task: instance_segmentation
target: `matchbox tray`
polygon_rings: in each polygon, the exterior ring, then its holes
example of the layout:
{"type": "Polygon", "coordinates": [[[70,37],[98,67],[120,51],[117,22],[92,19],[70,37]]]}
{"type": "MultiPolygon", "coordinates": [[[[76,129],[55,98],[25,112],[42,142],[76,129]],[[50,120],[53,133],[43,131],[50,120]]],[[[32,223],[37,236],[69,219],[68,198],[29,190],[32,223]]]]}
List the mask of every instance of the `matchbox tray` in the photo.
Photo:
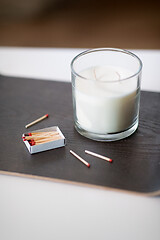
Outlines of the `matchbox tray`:
{"type": "MultiPolygon", "coordinates": [[[[43,132],[50,132],[54,131],[53,132],[57,131],[61,137],[61,139],[50,141],[46,143],[44,143],[37,145],[30,145],[29,141],[23,141],[26,146],[28,150],[31,154],[40,152],[49,150],[65,146],[65,138],[61,131],[60,130],[58,126],[52,126],[54,127],[45,128],[37,130],[34,130],[34,133],[43,132]]],[[[22,135],[22,138],[29,134],[31,132],[27,132],[22,135]]]]}

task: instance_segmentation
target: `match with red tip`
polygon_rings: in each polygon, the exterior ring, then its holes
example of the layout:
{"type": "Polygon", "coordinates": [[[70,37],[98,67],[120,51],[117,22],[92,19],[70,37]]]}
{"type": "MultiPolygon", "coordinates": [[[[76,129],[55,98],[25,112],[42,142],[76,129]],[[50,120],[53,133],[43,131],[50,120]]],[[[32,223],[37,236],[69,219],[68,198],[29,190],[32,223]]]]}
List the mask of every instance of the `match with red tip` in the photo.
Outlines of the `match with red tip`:
{"type": "Polygon", "coordinates": [[[71,150],[70,149],[70,153],[73,155],[84,164],[89,168],[90,166],[90,164],[78,155],[74,152],[71,150]]]}
{"type": "Polygon", "coordinates": [[[103,156],[99,154],[86,150],[85,149],[85,153],[87,153],[88,154],[96,157],[109,162],[112,163],[113,160],[105,156],[103,156]]]}
{"type": "Polygon", "coordinates": [[[44,120],[44,119],[49,117],[49,114],[45,114],[45,115],[41,117],[30,123],[25,126],[27,128],[28,128],[33,125],[43,120],[44,120]]]}

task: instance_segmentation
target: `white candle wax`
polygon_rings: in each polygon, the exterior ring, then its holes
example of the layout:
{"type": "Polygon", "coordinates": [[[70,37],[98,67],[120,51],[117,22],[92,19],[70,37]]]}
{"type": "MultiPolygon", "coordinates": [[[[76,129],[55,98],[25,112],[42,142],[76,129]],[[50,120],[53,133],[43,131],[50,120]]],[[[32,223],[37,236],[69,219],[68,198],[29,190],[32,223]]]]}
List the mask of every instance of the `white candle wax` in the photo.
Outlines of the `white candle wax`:
{"type": "Polygon", "coordinates": [[[137,116],[138,107],[139,89],[137,89],[137,81],[136,77],[132,78],[128,78],[134,74],[128,70],[119,67],[109,66],[96,66],[98,67],[89,68],[79,74],[85,78],[76,77],[75,82],[75,102],[77,118],[78,122],[82,128],[88,131],[101,134],[121,132],[129,128],[134,123],[137,116]]]}

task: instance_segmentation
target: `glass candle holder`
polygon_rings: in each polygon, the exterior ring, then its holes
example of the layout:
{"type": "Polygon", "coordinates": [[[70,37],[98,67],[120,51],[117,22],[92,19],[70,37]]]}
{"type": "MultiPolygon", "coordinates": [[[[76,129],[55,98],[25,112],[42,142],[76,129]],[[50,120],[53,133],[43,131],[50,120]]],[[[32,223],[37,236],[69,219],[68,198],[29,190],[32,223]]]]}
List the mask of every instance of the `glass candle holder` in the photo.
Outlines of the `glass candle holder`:
{"type": "Polygon", "coordinates": [[[80,134],[88,138],[99,141],[115,141],[127,137],[133,133],[134,133],[138,126],[139,116],[140,92],[142,65],[141,60],[134,54],[126,50],[111,48],[100,48],[85,51],[76,56],[71,63],[72,85],[73,108],[75,127],[80,134]]]}

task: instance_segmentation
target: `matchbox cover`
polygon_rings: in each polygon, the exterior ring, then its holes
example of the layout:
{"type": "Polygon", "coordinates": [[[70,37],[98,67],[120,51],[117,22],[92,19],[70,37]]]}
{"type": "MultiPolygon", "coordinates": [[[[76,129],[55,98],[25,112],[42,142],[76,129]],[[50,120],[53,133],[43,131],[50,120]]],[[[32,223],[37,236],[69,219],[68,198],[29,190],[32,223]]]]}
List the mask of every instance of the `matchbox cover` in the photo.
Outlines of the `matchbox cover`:
{"type": "Polygon", "coordinates": [[[32,132],[28,132],[23,134],[22,137],[23,141],[27,148],[30,153],[31,154],[32,154],[36,153],[53,149],[65,146],[65,142],[66,142],[65,138],[58,126],[52,126],[54,127],[42,128],[44,129],[35,130],[32,132]],[[46,141],[46,137],[47,135],[47,139],[46,141]],[[43,135],[42,136],[42,137],[39,136],[43,135]]]}

